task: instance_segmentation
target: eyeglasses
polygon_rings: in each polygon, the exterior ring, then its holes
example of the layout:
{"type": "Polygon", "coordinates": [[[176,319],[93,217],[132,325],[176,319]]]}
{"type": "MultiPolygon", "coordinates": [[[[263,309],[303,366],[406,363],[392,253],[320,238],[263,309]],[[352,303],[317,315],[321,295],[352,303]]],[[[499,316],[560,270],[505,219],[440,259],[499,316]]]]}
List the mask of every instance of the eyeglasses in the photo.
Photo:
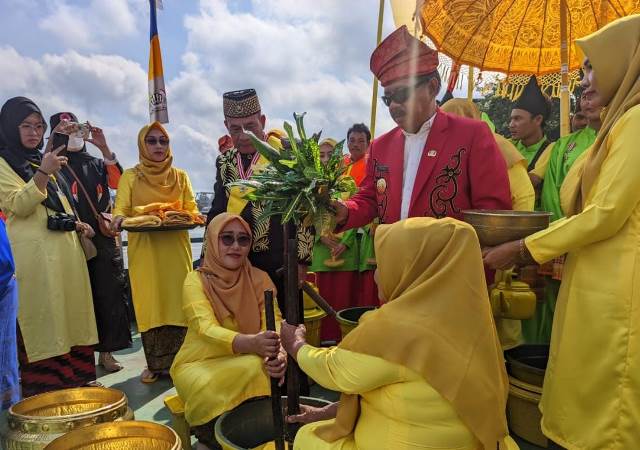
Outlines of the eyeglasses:
{"type": "Polygon", "coordinates": [[[384,104],[389,107],[392,102],[399,104],[405,103],[414,92],[417,87],[424,84],[429,81],[431,77],[419,79],[413,86],[407,86],[401,87],[395,90],[392,94],[388,95],[383,95],[381,98],[384,104]]]}
{"type": "Polygon", "coordinates": [[[36,124],[23,123],[19,125],[19,127],[20,131],[25,132],[35,132],[36,134],[40,134],[44,133],[45,128],[43,124],[42,123],[36,124]]]}
{"type": "Polygon", "coordinates": [[[231,234],[223,234],[225,235],[220,235],[219,239],[224,245],[228,247],[232,246],[236,241],[240,247],[246,247],[250,245],[251,241],[251,237],[245,235],[241,235],[235,236],[231,234]]]}
{"type": "Polygon", "coordinates": [[[146,139],[145,137],[145,142],[150,145],[154,145],[159,144],[162,146],[168,146],[170,142],[169,139],[163,137],[159,138],[153,137],[147,137],[146,139]]]}

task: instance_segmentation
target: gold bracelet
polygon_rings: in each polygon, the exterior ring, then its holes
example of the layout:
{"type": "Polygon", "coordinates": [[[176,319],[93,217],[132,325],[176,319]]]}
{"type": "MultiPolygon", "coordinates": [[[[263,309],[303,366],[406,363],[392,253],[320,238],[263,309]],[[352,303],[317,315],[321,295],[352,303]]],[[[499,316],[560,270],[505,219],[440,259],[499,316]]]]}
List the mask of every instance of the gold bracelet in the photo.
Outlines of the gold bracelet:
{"type": "Polygon", "coordinates": [[[528,260],[528,258],[526,252],[525,240],[523,239],[522,238],[519,242],[519,253],[522,263],[526,263],[528,260]]]}

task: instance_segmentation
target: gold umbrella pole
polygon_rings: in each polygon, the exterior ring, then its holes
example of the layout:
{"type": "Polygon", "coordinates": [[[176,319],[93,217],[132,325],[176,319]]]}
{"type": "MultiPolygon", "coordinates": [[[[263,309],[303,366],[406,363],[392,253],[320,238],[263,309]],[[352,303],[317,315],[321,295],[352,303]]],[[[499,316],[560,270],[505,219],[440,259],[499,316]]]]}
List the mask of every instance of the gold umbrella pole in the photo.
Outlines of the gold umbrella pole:
{"type": "Polygon", "coordinates": [[[560,103],[560,126],[561,136],[565,136],[570,133],[570,120],[569,113],[570,109],[569,92],[569,85],[568,70],[569,58],[567,30],[567,5],[566,0],[560,0],[560,21],[561,43],[561,80],[560,103]]]}
{"type": "MultiPolygon", "coordinates": [[[[374,137],[375,135],[376,115],[377,111],[378,82],[378,81],[374,74],[374,79],[372,96],[371,111],[370,128],[371,136],[374,137]]],[[[384,4],[385,0],[379,0],[379,15],[378,20],[377,35],[376,46],[380,44],[382,36],[382,30],[384,14],[384,4]]]]}
{"type": "Polygon", "coordinates": [[[468,75],[467,96],[468,101],[473,101],[474,81],[474,68],[471,66],[469,66],[468,75]]]}

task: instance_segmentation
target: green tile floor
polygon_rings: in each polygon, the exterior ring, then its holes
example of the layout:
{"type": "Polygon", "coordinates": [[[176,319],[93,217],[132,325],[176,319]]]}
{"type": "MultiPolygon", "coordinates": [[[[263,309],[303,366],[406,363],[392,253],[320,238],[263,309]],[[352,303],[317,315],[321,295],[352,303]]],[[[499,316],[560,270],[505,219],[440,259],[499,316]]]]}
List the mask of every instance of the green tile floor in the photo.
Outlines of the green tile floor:
{"type": "MultiPolygon", "coordinates": [[[[127,350],[116,353],[117,359],[124,365],[124,369],[115,373],[106,373],[98,366],[98,380],[106,386],[122,390],[127,394],[130,407],[134,410],[136,419],[150,421],[170,425],[171,419],[169,411],[164,407],[163,401],[165,397],[175,394],[175,390],[169,378],[161,378],[155,383],[149,385],[140,382],[140,374],[145,365],[144,353],[142,349],[140,335],[135,333],[132,348],[127,350]]],[[[311,389],[311,395],[332,401],[336,400],[338,396],[335,392],[331,392],[314,385],[311,389]]],[[[541,448],[516,438],[521,450],[537,450],[541,448]]],[[[6,428],[6,420],[3,414],[0,418],[0,433],[6,428]]]]}

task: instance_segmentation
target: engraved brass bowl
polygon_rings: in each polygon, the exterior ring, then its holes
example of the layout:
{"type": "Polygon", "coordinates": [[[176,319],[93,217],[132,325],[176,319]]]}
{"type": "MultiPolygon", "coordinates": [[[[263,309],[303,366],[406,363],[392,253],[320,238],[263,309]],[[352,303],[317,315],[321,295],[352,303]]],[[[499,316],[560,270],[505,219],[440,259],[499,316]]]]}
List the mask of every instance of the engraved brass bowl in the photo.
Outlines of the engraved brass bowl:
{"type": "Polygon", "coordinates": [[[122,450],[126,449],[147,450],[179,450],[183,446],[177,434],[169,427],[151,422],[137,421],[123,421],[96,425],[76,430],[58,438],[50,443],[44,450],[122,450]]]}
{"type": "Polygon", "coordinates": [[[38,450],[61,435],[78,428],[94,425],[100,423],[118,420],[128,420],[133,418],[133,413],[127,405],[127,397],[122,391],[101,387],[81,387],[50,392],[37,395],[24,399],[11,407],[7,413],[8,431],[4,439],[2,448],[9,450],[38,450]]]}
{"type": "Polygon", "coordinates": [[[550,222],[551,213],[545,212],[540,212],[500,210],[466,210],[462,212],[463,214],[463,220],[471,225],[475,230],[479,239],[481,246],[496,246],[504,243],[522,239],[537,232],[547,228],[550,222]]]}

